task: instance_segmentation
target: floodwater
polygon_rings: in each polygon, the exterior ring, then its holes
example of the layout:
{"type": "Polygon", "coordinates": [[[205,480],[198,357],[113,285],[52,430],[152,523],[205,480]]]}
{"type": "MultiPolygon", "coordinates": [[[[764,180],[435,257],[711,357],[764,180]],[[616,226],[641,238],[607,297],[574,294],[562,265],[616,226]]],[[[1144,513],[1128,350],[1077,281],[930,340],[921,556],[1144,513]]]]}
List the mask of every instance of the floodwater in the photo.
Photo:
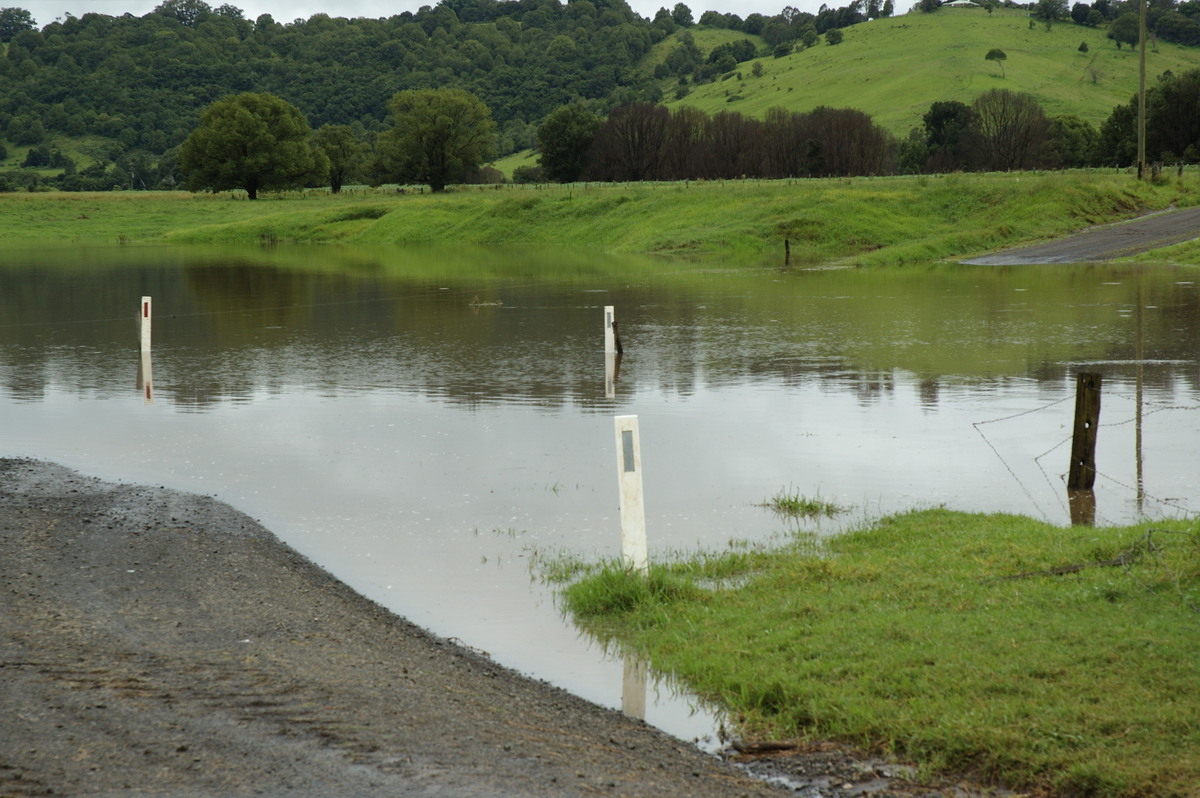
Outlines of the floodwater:
{"type": "MultiPolygon", "coordinates": [[[[1104,375],[1093,514],[1097,525],[1196,515],[1200,500],[1200,270],[1162,267],[926,265],[894,270],[791,270],[633,260],[547,250],[324,249],[85,249],[0,252],[0,454],[51,459],[96,476],[212,494],[245,512],[368,597],[423,626],[604,705],[618,707],[637,665],[612,657],[565,621],[535,564],[559,556],[616,557],[621,549],[614,416],[638,416],[650,556],[781,540],[798,527],[759,505],[782,491],[830,500],[850,510],[810,526],[828,533],[888,513],[933,506],[1022,513],[1065,526],[1073,520],[1065,489],[1077,372],[1104,375]],[[614,306],[624,350],[617,373],[605,375],[604,306],[614,306]],[[152,354],[142,368],[135,320],[143,295],[152,297],[152,354]]],[[[683,738],[711,738],[717,718],[697,702],[651,679],[645,719],[683,738]]],[[[644,695],[633,685],[627,708],[644,695]]]]}

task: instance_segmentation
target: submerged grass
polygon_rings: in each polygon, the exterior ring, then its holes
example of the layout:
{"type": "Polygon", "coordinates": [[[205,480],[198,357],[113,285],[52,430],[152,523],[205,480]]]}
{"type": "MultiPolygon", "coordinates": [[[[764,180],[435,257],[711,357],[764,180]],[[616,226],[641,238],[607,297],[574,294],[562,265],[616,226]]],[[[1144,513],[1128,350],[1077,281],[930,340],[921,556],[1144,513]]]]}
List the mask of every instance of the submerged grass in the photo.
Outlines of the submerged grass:
{"type": "MultiPolygon", "coordinates": [[[[273,244],[284,243],[427,244],[551,246],[617,253],[780,260],[787,240],[795,263],[836,261],[848,265],[892,265],[968,256],[1007,246],[1051,238],[1092,225],[1129,218],[1146,211],[1200,203],[1200,181],[1192,171],[1155,185],[1112,172],[1075,172],[770,181],[743,181],[468,188],[437,194],[370,190],[333,196],[322,193],[284,194],[251,202],[228,195],[190,195],[181,193],[93,194],[0,194],[0,218],[5,219],[5,244],[86,243],[273,244]]],[[[1195,250],[1175,250],[1190,259],[1195,250]]]]}
{"type": "Polygon", "coordinates": [[[649,581],[610,563],[563,589],[565,604],[581,625],[601,637],[629,647],[744,719],[742,734],[755,737],[833,739],[916,762],[930,775],[966,774],[990,783],[1063,795],[1124,796],[1194,796],[1200,776],[1200,572],[1200,526],[1179,522],[1122,528],[1058,528],[1023,517],[931,511],[908,513],[823,542],[807,536],[785,549],[711,555],[652,567],[649,581]],[[705,588],[714,578],[727,587],[705,588]]]}
{"type": "Polygon", "coordinates": [[[761,505],[770,509],[780,515],[792,518],[809,518],[826,517],[831,518],[841,513],[846,509],[833,502],[821,499],[819,495],[815,497],[805,497],[794,488],[782,489],[761,505]]]}

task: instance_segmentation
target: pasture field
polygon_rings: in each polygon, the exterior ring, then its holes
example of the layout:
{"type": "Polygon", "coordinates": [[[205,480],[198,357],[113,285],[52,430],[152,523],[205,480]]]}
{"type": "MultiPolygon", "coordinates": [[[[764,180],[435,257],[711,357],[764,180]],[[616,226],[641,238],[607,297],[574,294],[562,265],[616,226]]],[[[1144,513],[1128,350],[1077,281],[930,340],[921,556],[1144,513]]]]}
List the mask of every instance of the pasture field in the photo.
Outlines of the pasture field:
{"type": "MultiPolygon", "coordinates": [[[[202,194],[141,192],[0,194],[3,245],[190,243],[263,244],[279,243],[442,244],[549,246],[618,253],[742,260],[782,259],[788,241],[792,264],[895,265],[965,257],[1008,246],[1053,238],[1076,230],[1174,206],[1185,207],[1200,203],[1200,179],[1193,170],[1152,185],[1121,172],[1092,171],[805,180],[471,187],[433,194],[415,189],[353,189],[336,196],[321,192],[284,193],[249,202],[236,193],[202,194]]],[[[1194,262],[1195,247],[1182,246],[1152,256],[1194,262]]]]}
{"type": "MultiPolygon", "coordinates": [[[[771,106],[804,112],[819,106],[861,109],[875,121],[901,139],[922,122],[922,117],[934,101],[956,100],[969,104],[979,95],[995,87],[1032,94],[1048,115],[1075,114],[1098,128],[1118,105],[1127,104],[1138,90],[1138,52],[1126,46],[1119,50],[1103,28],[1091,28],[1067,22],[1056,22],[1049,31],[1040,23],[1031,28],[1025,11],[998,9],[990,15],[984,10],[943,9],[933,14],[911,13],[845,28],[843,43],[831,47],[825,43],[781,58],[762,58],[763,74],[754,78],[752,61],[740,64],[730,78],[696,87],[682,100],[668,102],[668,106],[692,105],[712,115],[725,109],[760,119],[771,106]],[[983,56],[994,47],[1003,50],[1007,57],[1002,67],[983,56]]],[[[1159,42],[1147,52],[1147,85],[1167,70],[1177,74],[1200,67],[1200,49],[1159,42]]]]}

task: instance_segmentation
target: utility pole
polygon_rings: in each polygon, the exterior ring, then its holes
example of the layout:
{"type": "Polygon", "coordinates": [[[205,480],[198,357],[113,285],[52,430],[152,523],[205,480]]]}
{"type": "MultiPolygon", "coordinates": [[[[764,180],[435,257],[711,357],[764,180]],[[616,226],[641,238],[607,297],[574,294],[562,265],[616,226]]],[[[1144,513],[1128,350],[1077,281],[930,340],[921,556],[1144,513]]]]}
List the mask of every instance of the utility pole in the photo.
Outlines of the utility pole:
{"type": "Polygon", "coordinates": [[[1139,180],[1147,179],[1146,167],[1145,127],[1146,107],[1146,0],[1139,0],[1139,83],[1138,106],[1138,150],[1137,159],[1139,180]]]}

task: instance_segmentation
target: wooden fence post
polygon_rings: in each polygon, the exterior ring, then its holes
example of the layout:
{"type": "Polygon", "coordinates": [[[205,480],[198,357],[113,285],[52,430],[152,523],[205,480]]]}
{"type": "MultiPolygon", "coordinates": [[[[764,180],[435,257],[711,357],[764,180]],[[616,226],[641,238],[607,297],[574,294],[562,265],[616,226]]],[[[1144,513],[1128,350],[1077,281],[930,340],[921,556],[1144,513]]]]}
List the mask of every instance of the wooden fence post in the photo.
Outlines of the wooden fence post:
{"type": "Polygon", "coordinates": [[[1080,372],[1077,376],[1077,387],[1071,458],[1067,486],[1069,490],[1089,490],[1093,487],[1096,473],[1095,460],[1096,439],[1101,403],[1101,374],[1080,372]]]}

